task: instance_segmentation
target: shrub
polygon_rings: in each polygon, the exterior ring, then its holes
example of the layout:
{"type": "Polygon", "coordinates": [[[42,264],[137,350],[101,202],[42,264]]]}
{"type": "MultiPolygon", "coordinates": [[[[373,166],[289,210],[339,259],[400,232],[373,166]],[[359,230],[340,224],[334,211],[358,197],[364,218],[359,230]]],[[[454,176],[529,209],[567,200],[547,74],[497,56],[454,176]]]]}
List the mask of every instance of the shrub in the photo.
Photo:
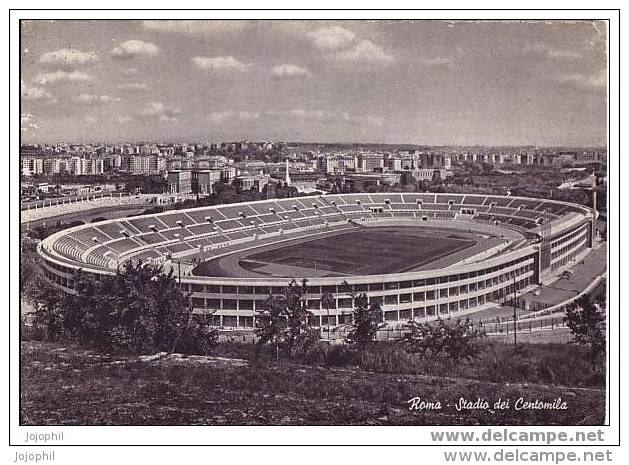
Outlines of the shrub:
{"type": "Polygon", "coordinates": [[[404,338],[407,351],[411,353],[419,353],[423,355],[443,355],[453,359],[473,358],[478,352],[479,348],[477,342],[483,334],[475,328],[470,320],[457,320],[455,324],[447,323],[440,317],[436,323],[419,323],[411,320],[406,326],[410,331],[404,338]]]}
{"type": "Polygon", "coordinates": [[[359,364],[358,354],[356,350],[345,345],[334,345],[329,347],[326,359],[326,365],[332,367],[351,366],[355,366],[359,364]]]}
{"type": "Polygon", "coordinates": [[[210,325],[206,316],[202,315],[195,315],[187,326],[183,328],[179,336],[175,345],[175,351],[181,353],[189,355],[208,355],[212,353],[218,342],[218,330],[210,325]]]}

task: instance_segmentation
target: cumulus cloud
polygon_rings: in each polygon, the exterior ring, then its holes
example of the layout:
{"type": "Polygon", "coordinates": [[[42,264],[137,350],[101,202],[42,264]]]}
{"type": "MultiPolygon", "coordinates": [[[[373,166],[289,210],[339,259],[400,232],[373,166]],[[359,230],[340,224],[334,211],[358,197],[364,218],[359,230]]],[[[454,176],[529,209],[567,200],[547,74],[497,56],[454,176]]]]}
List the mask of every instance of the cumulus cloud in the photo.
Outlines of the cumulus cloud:
{"type": "Polygon", "coordinates": [[[138,116],[144,119],[153,119],[162,122],[169,122],[173,123],[178,121],[177,117],[181,112],[180,108],[168,106],[160,102],[150,102],[147,106],[138,112],[138,116]]]}
{"type": "Polygon", "coordinates": [[[235,120],[248,121],[257,119],[261,116],[259,112],[242,111],[227,110],[222,111],[218,111],[210,112],[207,116],[208,121],[214,124],[220,124],[225,122],[229,120],[235,120]]]}
{"type": "Polygon", "coordinates": [[[556,48],[546,43],[535,43],[531,44],[527,44],[524,48],[524,54],[535,55],[545,58],[560,60],[576,60],[582,57],[582,54],[574,51],[556,48]]]}
{"type": "Polygon", "coordinates": [[[151,89],[146,83],[132,82],[129,83],[124,83],[117,86],[117,89],[122,92],[135,93],[145,92],[151,89]]]}
{"type": "Polygon", "coordinates": [[[168,33],[175,33],[192,36],[210,36],[221,33],[238,31],[246,27],[247,21],[223,20],[151,20],[149,21],[143,21],[142,24],[145,29],[168,33]]]}
{"type": "Polygon", "coordinates": [[[326,51],[339,49],[344,47],[351,43],[355,36],[353,32],[345,28],[338,26],[327,27],[321,28],[315,31],[308,32],[307,36],[316,48],[326,51]]]}
{"type": "Polygon", "coordinates": [[[138,68],[132,67],[127,67],[129,68],[124,68],[119,71],[123,76],[128,76],[126,77],[138,75],[139,71],[138,68]]]}
{"type": "Polygon", "coordinates": [[[30,113],[22,113],[20,116],[20,128],[22,132],[28,132],[39,128],[39,125],[35,121],[35,116],[30,113]]]}
{"type": "Polygon", "coordinates": [[[99,56],[94,52],[85,52],[77,50],[65,48],[45,53],[40,56],[39,62],[46,65],[53,66],[74,67],[94,64],[99,61],[99,56]]]}
{"type": "Polygon", "coordinates": [[[603,90],[606,88],[607,80],[604,73],[600,73],[592,75],[588,75],[579,73],[574,73],[572,74],[567,74],[561,75],[555,78],[555,81],[562,85],[586,90],[603,90]]]}
{"type": "Polygon", "coordinates": [[[246,64],[238,60],[232,56],[227,56],[209,57],[197,56],[192,59],[192,62],[195,67],[201,70],[211,72],[224,71],[245,72],[252,64],[246,64]]]}
{"type": "Polygon", "coordinates": [[[159,49],[155,44],[139,40],[128,40],[111,50],[111,56],[120,59],[129,59],[137,57],[151,57],[155,56],[159,53],[159,49]]]}
{"type": "Polygon", "coordinates": [[[452,61],[451,59],[439,56],[434,56],[436,57],[427,58],[422,60],[422,64],[429,67],[436,67],[434,68],[442,67],[446,67],[452,65],[452,61]]]}
{"type": "Polygon", "coordinates": [[[363,40],[354,47],[344,50],[333,56],[334,59],[341,62],[351,62],[367,64],[387,65],[394,61],[394,56],[386,51],[379,45],[369,40],[363,40]]]}
{"type": "Polygon", "coordinates": [[[35,101],[45,103],[49,103],[53,104],[57,102],[57,98],[51,94],[45,89],[40,87],[34,86],[30,86],[21,79],[20,94],[22,99],[26,101],[35,101]]]}
{"type": "Polygon", "coordinates": [[[376,127],[381,127],[385,124],[382,118],[371,115],[353,115],[346,112],[342,112],[327,110],[313,110],[298,108],[290,110],[276,111],[271,110],[266,112],[266,116],[284,118],[292,120],[299,120],[315,122],[326,124],[337,124],[342,123],[352,125],[368,125],[376,127]]]}
{"type": "Polygon", "coordinates": [[[69,72],[60,70],[54,72],[48,73],[40,73],[34,78],[34,82],[35,82],[41,85],[52,84],[66,82],[77,82],[88,81],[92,79],[92,76],[82,72],[76,71],[69,72]]]}
{"type": "Polygon", "coordinates": [[[311,73],[306,69],[296,65],[290,64],[283,64],[271,68],[270,72],[273,77],[280,79],[294,79],[298,78],[309,77],[311,73]]]}
{"type": "Polygon", "coordinates": [[[112,97],[108,95],[88,94],[80,94],[72,99],[74,102],[86,105],[91,105],[108,104],[121,101],[121,99],[119,98],[112,97]]]}

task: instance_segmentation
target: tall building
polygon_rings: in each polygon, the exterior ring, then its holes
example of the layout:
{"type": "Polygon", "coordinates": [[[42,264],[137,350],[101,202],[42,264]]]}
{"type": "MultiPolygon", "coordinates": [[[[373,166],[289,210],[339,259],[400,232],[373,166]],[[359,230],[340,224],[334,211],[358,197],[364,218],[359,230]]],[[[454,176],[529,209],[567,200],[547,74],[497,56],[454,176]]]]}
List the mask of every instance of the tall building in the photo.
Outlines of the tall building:
{"type": "Polygon", "coordinates": [[[30,176],[44,173],[44,159],[40,158],[33,157],[27,156],[29,157],[21,157],[20,160],[21,174],[24,176],[30,176]]]}
{"type": "Polygon", "coordinates": [[[192,193],[192,172],[188,170],[174,170],[168,172],[168,189],[169,193],[174,194],[188,194],[192,193]]]}
{"type": "Polygon", "coordinates": [[[384,164],[384,158],[382,154],[376,154],[362,153],[359,154],[357,163],[356,170],[358,172],[368,173],[376,171],[382,171],[384,164]]]}
{"type": "Polygon", "coordinates": [[[205,195],[213,193],[213,187],[215,183],[220,181],[221,177],[221,170],[215,170],[203,169],[201,170],[196,170],[192,171],[192,192],[197,193],[200,195],[205,195]]]}
{"type": "MultiPolygon", "coordinates": [[[[146,154],[144,155],[126,155],[122,157],[121,170],[134,174],[156,174],[160,172],[160,157],[156,154],[146,154]]],[[[162,163],[161,162],[163,168],[163,161],[162,163]]]]}

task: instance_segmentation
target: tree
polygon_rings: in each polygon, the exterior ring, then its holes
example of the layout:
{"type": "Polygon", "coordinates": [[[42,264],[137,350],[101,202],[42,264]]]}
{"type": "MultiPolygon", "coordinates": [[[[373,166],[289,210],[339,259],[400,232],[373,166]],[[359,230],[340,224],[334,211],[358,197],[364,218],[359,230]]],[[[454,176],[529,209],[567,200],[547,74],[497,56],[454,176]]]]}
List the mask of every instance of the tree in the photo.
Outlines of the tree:
{"type": "Polygon", "coordinates": [[[408,353],[419,353],[423,355],[444,355],[452,359],[459,359],[475,356],[478,351],[478,341],[483,334],[474,327],[470,319],[458,320],[452,325],[440,318],[435,322],[420,323],[412,320],[405,326],[410,330],[403,339],[408,353]]]}
{"type": "Polygon", "coordinates": [[[564,320],[572,333],[575,343],[586,346],[589,350],[589,356],[592,367],[592,371],[596,371],[596,360],[605,350],[605,335],[603,331],[602,326],[605,320],[605,316],[593,302],[589,294],[585,294],[567,307],[564,320]]]}
{"type": "Polygon", "coordinates": [[[378,331],[387,325],[382,322],[382,311],[379,303],[373,303],[369,304],[366,293],[356,295],[352,295],[354,302],[354,308],[351,328],[346,339],[349,344],[356,344],[359,350],[363,350],[369,346],[376,336],[378,331]]]}
{"type": "Polygon", "coordinates": [[[45,328],[49,339],[71,341],[109,353],[141,353],[182,351],[186,353],[207,354],[208,348],[215,344],[216,334],[203,322],[194,316],[189,305],[189,298],[181,292],[171,271],[165,275],[162,267],[138,262],[126,262],[116,275],[97,278],[78,269],[72,278],[74,294],[53,292],[40,298],[37,307],[34,323],[45,328]],[[204,333],[207,339],[201,338],[204,333]]]}
{"type": "Polygon", "coordinates": [[[327,332],[327,338],[329,341],[330,337],[330,327],[329,329],[330,321],[329,322],[330,314],[330,310],[331,308],[334,304],[334,300],[333,295],[328,292],[326,292],[322,295],[321,300],[323,306],[326,310],[327,318],[326,328],[327,332]]]}
{"type": "Polygon", "coordinates": [[[257,318],[257,327],[255,331],[258,338],[258,344],[270,343],[275,344],[278,358],[281,347],[289,357],[295,352],[305,351],[315,342],[319,339],[319,332],[310,326],[308,320],[312,313],[307,308],[304,297],[307,286],[307,280],[303,280],[301,286],[294,278],[285,289],[283,295],[279,296],[270,295],[261,309],[257,318]]]}

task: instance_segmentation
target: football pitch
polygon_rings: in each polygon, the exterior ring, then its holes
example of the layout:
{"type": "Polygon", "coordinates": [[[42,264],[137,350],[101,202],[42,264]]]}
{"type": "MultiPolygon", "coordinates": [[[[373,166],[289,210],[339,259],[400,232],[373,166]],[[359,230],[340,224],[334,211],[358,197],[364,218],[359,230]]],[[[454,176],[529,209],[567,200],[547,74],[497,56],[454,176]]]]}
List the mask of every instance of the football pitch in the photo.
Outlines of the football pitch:
{"type": "MultiPolygon", "coordinates": [[[[412,271],[425,264],[476,245],[476,241],[473,235],[445,230],[435,230],[413,227],[376,227],[356,229],[339,234],[287,244],[276,244],[252,250],[248,253],[241,253],[238,257],[238,267],[261,276],[306,275],[327,276],[350,275],[367,275],[397,273],[412,271]]],[[[201,264],[195,271],[195,275],[216,275],[219,263],[201,264]]]]}

